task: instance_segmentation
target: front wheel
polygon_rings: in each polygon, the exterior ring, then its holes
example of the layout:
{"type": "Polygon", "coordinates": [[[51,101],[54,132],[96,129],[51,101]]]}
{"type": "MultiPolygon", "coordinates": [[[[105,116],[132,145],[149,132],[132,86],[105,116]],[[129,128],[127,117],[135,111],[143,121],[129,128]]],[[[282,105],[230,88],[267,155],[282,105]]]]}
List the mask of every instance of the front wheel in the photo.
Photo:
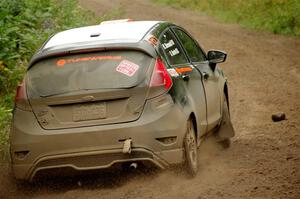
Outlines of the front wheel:
{"type": "Polygon", "coordinates": [[[185,164],[187,171],[192,177],[196,176],[198,169],[198,161],[197,146],[195,132],[194,126],[192,121],[190,120],[189,119],[187,123],[187,127],[186,134],[184,139],[185,159],[185,164]]]}

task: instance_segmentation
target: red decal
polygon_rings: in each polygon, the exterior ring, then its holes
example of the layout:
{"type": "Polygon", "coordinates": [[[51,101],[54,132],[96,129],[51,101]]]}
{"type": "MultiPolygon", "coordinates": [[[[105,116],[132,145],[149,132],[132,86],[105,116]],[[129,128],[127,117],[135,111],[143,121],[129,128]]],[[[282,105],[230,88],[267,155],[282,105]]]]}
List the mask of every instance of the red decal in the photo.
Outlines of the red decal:
{"type": "Polygon", "coordinates": [[[58,60],[56,64],[58,67],[62,67],[66,64],[66,60],[62,59],[58,60]]]}
{"type": "Polygon", "coordinates": [[[155,36],[151,36],[153,37],[150,37],[148,41],[153,45],[156,46],[158,43],[158,41],[156,37],[155,36]]]}
{"type": "Polygon", "coordinates": [[[193,69],[190,67],[185,67],[181,68],[177,68],[175,69],[177,73],[182,74],[183,74],[187,72],[191,72],[193,69]]]}
{"type": "Polygon", "coordinates": [[[133,63],[127,60],[123,60],[123,62],[122,60],[118,66],[117,65],[116,71],[117,71],[131,77],[132,76],[134,75],[139,68],[139,65],[133,63]]]}
{"type": "Polygon", "coordinates": [[[74,63],[87,61],[104,60],[118,60],[122,59],[122,56],[96,56],[92,57],[84,57],[80,58],[66,59],[61,59],[56,62],[57,67],[62,67],[66,64],[70,63],[74,63]]]}

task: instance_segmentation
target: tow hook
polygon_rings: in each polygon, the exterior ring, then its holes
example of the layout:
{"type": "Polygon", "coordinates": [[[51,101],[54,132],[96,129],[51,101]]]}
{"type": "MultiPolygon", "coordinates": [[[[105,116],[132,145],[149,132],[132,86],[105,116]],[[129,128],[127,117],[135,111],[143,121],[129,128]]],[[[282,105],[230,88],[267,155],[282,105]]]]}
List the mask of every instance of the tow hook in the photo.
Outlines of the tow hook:
{"type": "Polygon", "coordinates": [[[126,154],[130,154],[131,152],[132,140],[130,139],[126,139],[124,142],[123,149],[123,153],[126,154]]]}

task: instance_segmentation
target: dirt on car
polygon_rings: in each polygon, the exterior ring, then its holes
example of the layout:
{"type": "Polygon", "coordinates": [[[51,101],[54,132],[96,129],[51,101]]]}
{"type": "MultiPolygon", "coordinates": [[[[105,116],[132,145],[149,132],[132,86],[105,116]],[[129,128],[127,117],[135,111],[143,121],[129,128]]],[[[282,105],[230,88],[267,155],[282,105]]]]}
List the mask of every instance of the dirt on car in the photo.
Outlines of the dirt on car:
{"type": "Polygon", "coordinates": [[[238,199],[269,198],[300,199],[300,63],[300,38],[277,35],[246,29],[234,24],[221,23],[200,13],[155,4],[150,1],[130,0],[81,0],[79,4],[101,16],[107,14],[113,10],[120,10],[123,18],[131,18],[135,20],[164,20],[173,22],[186,28],[195,38],[199,40],[206,51],[213,48],[223,50],[228,53],[228,58],[226,63],[220,65],[224,70],[228,78],[231,114],[232,120],[236,133],[230,148],[225,150],[215,142],[214,138],[208,138],[199,149],[200,167],[198,174],[195,178],[189,178],[180,167],[164,171],[139,169],[133,172],[128,171],[100,172],[73,177],[42,179],[33,184],[19,184],[13,179],[8,164],[1,164],[0,169],[0,198],[127,198],[184,198],[205,199],[234,198],[238,199]],[[284,121],[272,122],[272,114],[282,112],[287,116],[284,121]]]}

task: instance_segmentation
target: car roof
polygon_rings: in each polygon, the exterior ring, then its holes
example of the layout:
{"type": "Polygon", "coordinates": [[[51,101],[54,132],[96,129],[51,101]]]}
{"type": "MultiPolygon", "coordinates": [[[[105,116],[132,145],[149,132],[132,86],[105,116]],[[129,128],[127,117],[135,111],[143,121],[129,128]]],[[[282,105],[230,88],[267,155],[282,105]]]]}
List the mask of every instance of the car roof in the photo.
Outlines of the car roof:
{"type": "Polygon", "coordinates": [[[42,49],[45,49],[55,47],[62,46],[79,43],[87,43],[92,42],[90,43],[98,42],[111,41],[116,40],[118,43],[123,42],[137,42],[143,39],[147,32],[154,26],[160,22],[158,21],[117,21],[113,22],[112,23],[106,22],[102,23],[98,25],[83,27],[72,29],[57,33],[46,42],[42,49]]]}

